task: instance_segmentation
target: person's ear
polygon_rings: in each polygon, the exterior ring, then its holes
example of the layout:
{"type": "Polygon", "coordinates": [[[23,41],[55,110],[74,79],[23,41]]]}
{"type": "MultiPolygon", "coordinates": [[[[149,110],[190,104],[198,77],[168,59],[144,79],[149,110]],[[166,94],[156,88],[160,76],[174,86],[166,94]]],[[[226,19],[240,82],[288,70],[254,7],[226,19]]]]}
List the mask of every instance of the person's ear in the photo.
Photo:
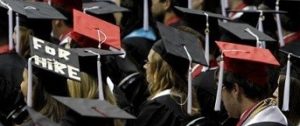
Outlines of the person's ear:
{"type": "Polygon", "coordinates": [[[231,93],[234,98],[237,99],[238,99],[239,96],[241,92],[241,87],[238,87],[240,86],[236,83],[234,83],[233,86],[231,93]]]}
{"type": "Polygon", "coordinates": [[[163,4],[164,10],[170,10],[171,8],[171,0],[165,0],[165,2],[163,4]]]}

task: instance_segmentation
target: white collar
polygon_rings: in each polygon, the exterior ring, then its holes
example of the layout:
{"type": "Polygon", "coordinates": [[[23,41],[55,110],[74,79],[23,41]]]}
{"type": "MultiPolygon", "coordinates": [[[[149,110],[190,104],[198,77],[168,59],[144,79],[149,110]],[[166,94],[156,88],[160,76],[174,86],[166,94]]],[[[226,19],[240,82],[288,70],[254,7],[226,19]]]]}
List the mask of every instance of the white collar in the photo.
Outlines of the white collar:
{"type": "Polygon", "coordinates": [[[153,100],[154,99],[162,96],[171,94],[171,89],[167,89],[165,90],[164,90],[160,92],[159,92],[155,95],[153,95],[155,96],[150,99],[153,100]]]}

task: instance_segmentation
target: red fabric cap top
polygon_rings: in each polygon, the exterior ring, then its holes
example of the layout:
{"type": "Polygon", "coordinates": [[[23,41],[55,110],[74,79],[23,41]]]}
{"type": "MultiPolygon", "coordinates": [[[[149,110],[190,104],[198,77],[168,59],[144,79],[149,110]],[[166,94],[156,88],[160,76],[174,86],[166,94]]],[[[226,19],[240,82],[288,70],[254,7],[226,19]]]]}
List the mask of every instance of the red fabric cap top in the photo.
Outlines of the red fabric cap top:
{"type": "MultiPolygon", "coordinates": [[[[64,10],[68,12],[72,12],[73,9],[82,10],[82,0],[51,0],[51,5],[55,7],[55,8],[59,8],[64,10]]],[[[48,1],[50,0],[45,0],[48,1]]]]}
{"type": "Polygon", "coordinates": [[[253,81],[256,84],[262,85],[267,84],[268,77],[267,72],[267,68],[270,66],[277,66],[281,65],[279,63],[273,55],[268,49],[261,48],[257,48],[252,46],[243,45],[217,41],[217,44],[223,54],[224,58],[224,70],[230,72],[238,74],[244,77],[249,80],[253,81]]]}
{"type": "Polygon", "coordinates": [[[74,23],[74,27],[73,30],[78,33],[84,35],[97,41],[98,43],[99,41],[99,40],[104,42],[104,44],[111,46],[118,49],[121,49],[120,30],[121,29],[117,26],[107,22],[100,19],[81,12],[76,10],[73,10],[74,23]]]}

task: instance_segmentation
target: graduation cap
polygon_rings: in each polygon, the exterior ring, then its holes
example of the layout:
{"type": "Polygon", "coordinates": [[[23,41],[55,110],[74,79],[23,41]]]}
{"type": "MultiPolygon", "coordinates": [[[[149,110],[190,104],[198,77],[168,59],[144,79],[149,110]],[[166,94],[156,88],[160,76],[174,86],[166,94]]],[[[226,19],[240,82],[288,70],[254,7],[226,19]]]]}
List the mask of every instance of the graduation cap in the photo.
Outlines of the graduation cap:
{"type": "Polygon", "coordinates": [[[285,14],[288,12],[279,10],[279,8],[275,8],[278,10],[237,10],[239,11],[233,10],[229,10],[229,12],[240,12],[244,14],[238,19],[238,20],[249,24],[255,27],[257,27],[258,30],[262,32],[268,32],[277,30],[273,27],[276,25],[278,31],[278,35],[280,47],[284,45],[281,25],[281,21],[279,17],[280,14],[285,14]],[[274,17],[274,16],[276,16],[275,20],[274,17]],[[265,31],[266,30],[268,31],[265,31]]]}
{"type": "MultiPolygon", "coordinates": [[[[192,97],[191,92],[192,86],[191,82],[192,62],[198,63],[207,66],[207,63],[205,59],[203,54],[203,50],[201,47],[200,43],[197,42],[197,38],[189,33],[183,32],[171,27],[168,27],[158,22],[157,21],[157,26],[162,37],[161,41],[157,42],[153,45],[152,49],[158,53],[174,70],[180,74],[181,73],[186,73],[188,69],[188,102],[187,109],[188,113],[191,113],[192,97]],[[189,67],[187,68],[183,68],[185,67],[189,67]]],[[[186,79],[186,76],[184,76],[183,79],[186,79]]]]}
{"type": "MultiPolygon", "coordinates": [[[[210,49],[209,40],[210,42],[209,38],[211,30],[215,30],[215,27],[213,26],[219,26],[217,25],[218,19],[230,20],[229,19],[229,18],[222,16],[222,15],[209,12],[207,12],[200,10],[194,10],[186,8],[180,7],[174,7],[177,9],[181,12],[185,14],[193,16],[197,16],[200,17],[201,21],[203,21],[203,25],[205,21],[205,25],[206,25],[204,29],[205,39],[205,57],[207,61],[208,64],[209,62],[209,47],[210,49]],[[214,27],[211,27],[212,26],[214,27]]],[[[194,19],[195,18],[191,19],[194,20],[194,19]]]]}
{"type": "MultiPolygon", "coordinates": [[[[13,13],[11,12],[15,12],[16,14],[16,26],[17,28],[16,35],[19,36],[19,14],[24,16],[28,18],[29,19],[66,19],[64,16],[52,7],[45,3],[41,2],[26,2],[28,1],[7,0],[5,4],[3,1],[0,1],[1,4],[0,5],[5,8],[8,9],[9,23],[9,38],[10,48],[12,51],[13,47],[12,37],[13,29],[13,22],[12,24],[13,18],[13,13]]],[[[17,37],[16,44],[16,51],[19,52],[19,37],[17,37]]]]}
{"type": "MultiPolygon", "coordinates": [[[[79,58],[80,70],[90,74],[91,75],[97,75],[98,81],[98,90],[99,95],[98,95],[100,100],[104,100],[104,96],[103,92],[104,92],[102,79],[101,64],[100,58],[101,56],[114,55],[119,55],[123,54],[120,52],[116,52],[99,49],[93,48],[73,48],[71,50],[78,54],[79,58]]],[[[111,87],[112,89],[110,90],[113,90],[113,87],[111,87]]]]}
{"type": "Polygon", "coordinates": [[[244,23],[226,22],[228,23],[219,22],[219,26],[229,33],[230,33],[229,35],[233,36],[237,39],[235,40],[230,40],[233,38],[231,38],[228,40],[225,41],[239,41],[243,44],[252,45],[254,44],[251,42],[255,41],[256,47],[264,48],[263,47],[263,41],[270,42],[274,42],[275,40],[269,36],[264,33],[259,31],[253,27],[248,24],[244,23]]]}
{"type": "Polygon", "coordinates": [[[218,85],[216,101],[215,106],[215,111],[219,111],[220,110],[221,98],[221,93],[223,82],[224,71],[229,72],[240,75],[245,79],[249,80],[249,81],[253,82],[253,84],[258,86],[263,87],[267,85],[267,67],[270,66],[279,66],[280,64],[268,49],[260,48],[255,47],[251,46],[236,44],[226,42],[216,41],[216,42],[222,53],[221,58],[218,79],[218,85]]]}
{"type": "Polygon", "coordinates": [[[109,103],[105,101],[99,100],[77,98],[61,97],[57,96],[53,96],[56,100],[60,102],[76,112],[82,116],[87,117],[107,118],[120,119],[135,119],[135,117],[129,114],[123,110],[116,106],[112,105],[109,103]]]}
{"type": "Polygon", "coordinates": [[[113,1],[107,0],[103,0],[101,1],[89,2],[83,3],[83,10],[84,12],[88,12],[96,15],[105,14],[111,14],[117,12],[125,12],[130,11],[127,8],[121,7],[112,2],[113,1]]]}
{"type": "Polygon", "coordinates": [[[115,48],[119,49],[121,48],[120,41],[120,29],[118,26],[114,25],[102,20],[97,18],[81,12],[76,10],[73,10],[74,20],[74,31],[78,33],[86,36],[95,40],[99,42],[99,45],[100,47],[102,43],[104,43],[115,48]]]}
{"type": "Polygon", "coordinates": [[[29,114],[29,115],[33,121],[34,124],[40,126],[60,126],[60,125],[52,121],[51,120],[40,113],[35,111],[33,108],[29,107],[26,108],[29,114]]]}
{"type": "Polygon", "coordinates": [[[284,88],[283,103],[282,110],[285,111],[289,111],[290,87],[290,79],[291,77],[295,77],[294,75],[293,68],[297,68],[299,67],[300,59],[300,53],[299,49],[300,45],[299,43],[291,43],[287,45],[280,49],[280,53],[281,51],[283,55],[284,54],[285,57],[287,57],[287,63],[285,67],[283,68],[286,70],[285,73],[285,81],[284,88]]]}

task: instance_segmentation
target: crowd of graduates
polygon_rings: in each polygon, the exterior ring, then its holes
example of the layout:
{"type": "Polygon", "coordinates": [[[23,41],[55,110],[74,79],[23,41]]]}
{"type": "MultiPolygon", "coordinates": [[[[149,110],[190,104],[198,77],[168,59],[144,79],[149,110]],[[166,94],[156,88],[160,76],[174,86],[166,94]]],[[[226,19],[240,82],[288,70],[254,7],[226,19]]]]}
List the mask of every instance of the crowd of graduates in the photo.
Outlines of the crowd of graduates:
{"type": "Polygon", "coordinates": [[[300,126],[300,65],[300,0],[294,0],[0,0],[0,126],[300,126]]]}

